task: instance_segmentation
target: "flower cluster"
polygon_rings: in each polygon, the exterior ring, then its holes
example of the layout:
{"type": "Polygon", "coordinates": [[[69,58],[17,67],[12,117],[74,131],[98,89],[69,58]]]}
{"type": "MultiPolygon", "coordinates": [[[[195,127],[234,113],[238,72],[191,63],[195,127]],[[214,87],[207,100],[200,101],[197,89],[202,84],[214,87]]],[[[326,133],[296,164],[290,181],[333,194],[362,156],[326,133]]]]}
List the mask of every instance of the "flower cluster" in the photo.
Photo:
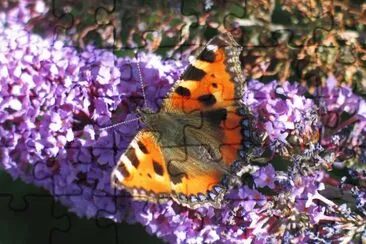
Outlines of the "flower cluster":
{"type": "MultiPolygon", "coordinates": [[[[0,166],[15,177],[48,189],[52,195],[80,216],[91,218],[107,217],[117,222],[126,221],[131,223],[138,222],[147,226],[147,231],[169,242],[234,242],[253,241],[257,243],[295,240],[299,242],[320,241],[344,241],[365,230],[365,211],[352,211],[347,204],[337,205],[324,196],[331,182],[328,170],[347,156],[350,149],[344,146],[351,145],[354,159],[364,157],[362,147],[365,143],[366,103],[346,86],[338,87],[333,77],[329,76],[325,87],[320,87],[313,95],[307,96],[305,88],[295,83],[273,81],[266,84],[253,80],[248,83],[243,101],[253,113],[259,131],[265,132],[262,145],[269,153],[266,163],[247,176],[249,182],[225,195],[223,207],[219,209],[204,207],[194,210],[183,207],[172,201],[160,205],[141,201],[133,201],[128,194],[111,188],[110,174],[118,159],[140,127],[135,111],[137,107],[147,106],[157,109],[160,99],[178,78],[186,64],[171,60],[165,61],[155,55],[140,55],[135,58],[117,58],[111,51],[99,50],[90,45],[81,51],[27,32],[22,24],[30,13],[20,7],[9,15],[1,14],[0,53],[0,166]],[[21,12],[25,16],[18,22],[11,20],[21,12]],[[344,128],[351,132],[345,136],[341,133],[344,128]],[[344,114],[351,114],[347,120],[342,119],[344,114]],[[120,122],[125,122],[118,126],[107,128],[120,122]],[[320,238],[319,231],[326,234],[320,238]]],[[[358,209],[365,208],[366,194],[362,187],[347,188],[348,182],[341,180],[338,189],[351,192],[356,200],[358,209]]]]}
{"type": "MultiPolygon", "coordinates": [[[[138,122],[133,122],[122,125],[114,130],[105,130],[101,129],[117,122],[134,119],[136,107],[144,105],[138,69],[138,63],[141,68],[142,79],[149,82],[144,84],[144,93],[149,107],[158,106],[157,98],[162,97],[179,76],[183,66],[179,62],[165,61],[154,55],[147,56],[141,55],[137,58],[117,58],[110,51],[97,50],[90,46],[80,53],[73,47],[64,46],[61,42],[53,42],[26,31],[21,24],[13,23],[8,27],[1,30],[0,37],[1,46],[0,89],[1,95],[0,102],[1,166],[14,177],[19,177],[26,181],[46,188],[57,198],[81,216],[95,217],[102,210],[112,212],[116,216],[122,216],[125,210],[111,209],[113,198],[116,194],[110,185],[110,174],[119,157],[138,130],[138,122]]],[[[125,196],[126,205],[130,205],[129,198],[125,196]]]]}

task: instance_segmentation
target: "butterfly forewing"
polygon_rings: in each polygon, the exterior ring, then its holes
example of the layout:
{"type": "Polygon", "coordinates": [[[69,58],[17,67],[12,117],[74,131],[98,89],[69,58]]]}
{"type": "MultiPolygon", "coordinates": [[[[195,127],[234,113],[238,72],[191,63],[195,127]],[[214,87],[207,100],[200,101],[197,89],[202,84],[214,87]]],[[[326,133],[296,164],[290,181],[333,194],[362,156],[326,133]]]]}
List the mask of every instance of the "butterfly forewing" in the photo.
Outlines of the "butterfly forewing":
{"type": "Polygon", "coordinates": [[[234,109],[233,106],[240,102],[243,94],[243,80],[240,69],[239,58],[238,58],[241,48],[235,41],[230,34],[224,34],[212,38],[201,52],[191,63],[186,69],[180,79],[175,84],[170,92],[164,100],[162,109],[170,111],[180,110],[188,113],[197,110],[203,111],[221,108],[234,109]]]}

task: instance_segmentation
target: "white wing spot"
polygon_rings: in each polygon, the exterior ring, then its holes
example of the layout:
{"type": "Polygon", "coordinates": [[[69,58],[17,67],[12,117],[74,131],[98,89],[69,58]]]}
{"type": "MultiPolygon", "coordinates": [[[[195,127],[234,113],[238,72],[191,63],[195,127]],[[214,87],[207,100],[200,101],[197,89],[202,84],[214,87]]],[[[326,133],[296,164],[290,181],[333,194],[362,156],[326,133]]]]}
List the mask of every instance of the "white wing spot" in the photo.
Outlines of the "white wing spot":
{"type": "Polygon", "coordinates": [[[210,44],[208,45],[207,46],[207,50],[211,51],[215,51],[213,52],[217,51],[218,47],[216,45],[210,44]]]}

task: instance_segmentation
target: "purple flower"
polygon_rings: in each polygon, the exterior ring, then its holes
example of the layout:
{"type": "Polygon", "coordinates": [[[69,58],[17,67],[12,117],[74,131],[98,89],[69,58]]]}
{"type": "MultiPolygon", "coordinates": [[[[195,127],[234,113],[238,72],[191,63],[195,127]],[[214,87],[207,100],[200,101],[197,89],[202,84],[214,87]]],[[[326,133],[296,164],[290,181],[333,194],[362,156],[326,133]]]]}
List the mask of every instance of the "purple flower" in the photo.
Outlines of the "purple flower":
{"type": "Polygon", "coordinates": [[[267,84],[262,84],[255,80],[248,83],[246,92],[243,98],[244,103],[249,105],[250,109],[257,118],[260,118],[258,124],[259,129],[266,132],[268,136],[268,146],[273,153],[279,153],[283,156],[289,157],[293,150],[290,144],[290,138],[294,139],[299,143],[304,144],[308,143],[309,138],[312,138],[318,135],[317,119],[314,101],[304,97],[305,89],[299,85],[293,84],[285,82],[281,85],[274,81],[267,84]]]}
{"type": "Polygon", "coordinates": [[[1,166],[14,176],[53,191],[54,196],[68,206],[80,216],[96,217],[99,210],[107,210],[105,216],[119,220],[126,212],[131,200],[126,193],[117,193],[126,195],[119,200],[125,207],[118,211],[110,206],[116,205],[113,200],[114,191],[110,186],[110,174],[119,157],[137,131],[137,121],[123,125],[113,130],[100,131],[100,127],[107,126],[125,120],[133,119],[136,106],[142,105],[142,92],[139,77],[137,73],[137,63],[140,63],[143,82],[151,88],[145,95],[149,103],[156,106],[155,100],[156,96],[161,96],[170,88],[173,81],[177,79],[183,67],[177,62],[163,61],[156,56],[140,55],[139,60],[126,58],[117,58],[112,53],[95,49],[91,46],[79,54],[75,49],[63,46],[61,42],[54,43],[26,31],[23,27],[13,20],[12,15],[16,16],[24,10],[20,7],[7,15],[10,27],[1,29],[0,40],[3,44],[0,55],[7,57],[2,59],[0,87],[1,96],[0,100],[1,140],[1,166]],[[124,83],[128,83],[136,87],[130,92],[126,92],[124,83]],[[131,77],[123,76],[127,67],[132,67],[131,77]],[[106,194],[103,199],[93,197],[97,192],[106,194]],[[139,97],[135,105],[130,102],[134,97],[139,97]]]}
{"type": "Polygon", "coordinates": [[[270,188],[274,188],[275,187],[274,183],[275,175],[275,171],[272,165],[270,163],[268,166],[262,167],[257,171],[253,174],[254,180],[257,187],[264,187],[266,186],[270,188]]]}

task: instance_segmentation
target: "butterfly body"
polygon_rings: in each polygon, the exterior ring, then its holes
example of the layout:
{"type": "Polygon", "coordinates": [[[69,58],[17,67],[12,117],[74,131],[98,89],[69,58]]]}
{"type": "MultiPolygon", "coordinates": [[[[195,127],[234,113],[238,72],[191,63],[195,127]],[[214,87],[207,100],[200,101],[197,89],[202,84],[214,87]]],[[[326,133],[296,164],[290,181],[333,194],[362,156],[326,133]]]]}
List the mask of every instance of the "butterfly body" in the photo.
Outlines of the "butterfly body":
{"type": "Polygon", "coordinates": [[[236,181],[247,163],[247,153],[252,145],[253,126],[249,114],[241,101],[243,93],[243,82],[238,58],[240,47],[233,39],[230,34],[223,34],[212,39],[209,43],[185,71],[181,78],[163,100],[160,110],[156,112],[145,109],[137,110],[145,127],[138,133],[119,161],[112,174],[112,184],[118,188],[128,190],[134,198],[152,201],[159,201],[172,198],[184,205],[194,208],[206,203],[218,207],[224,194],[232,186],[231,182],[236,181]]]}

